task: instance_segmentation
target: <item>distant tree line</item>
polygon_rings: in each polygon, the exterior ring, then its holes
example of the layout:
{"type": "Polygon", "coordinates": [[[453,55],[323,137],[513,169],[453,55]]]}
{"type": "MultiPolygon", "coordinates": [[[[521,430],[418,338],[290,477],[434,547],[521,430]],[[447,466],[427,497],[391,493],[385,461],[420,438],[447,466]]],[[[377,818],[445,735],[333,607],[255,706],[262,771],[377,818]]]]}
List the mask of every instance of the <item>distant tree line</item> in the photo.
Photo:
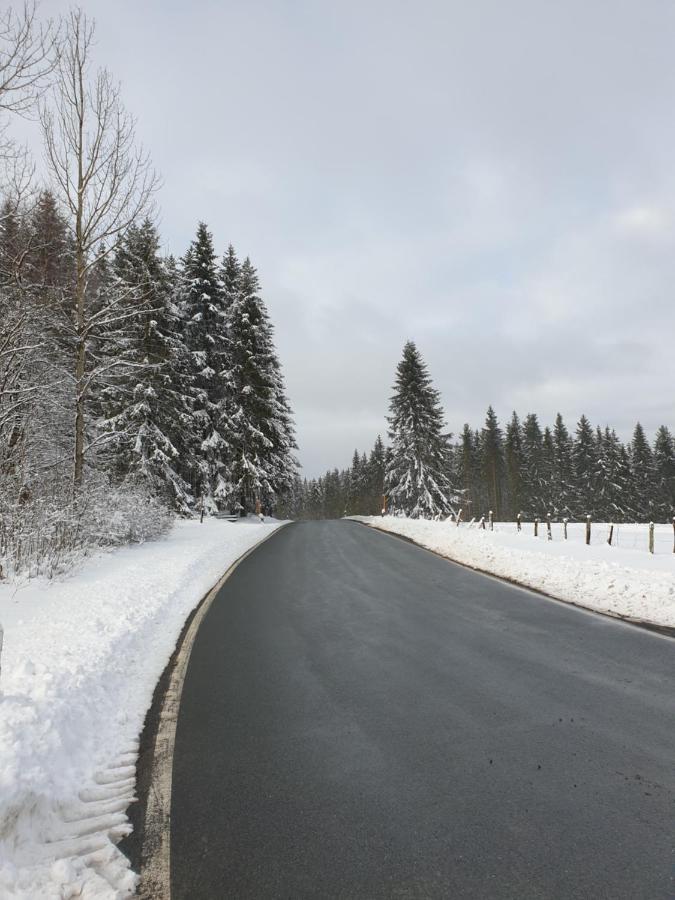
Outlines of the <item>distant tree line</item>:
{"type": "Polygon", "coordinates": [[[611,427],[593,427],[583,414],[571,433],[559,413],[552,426],[541,426],[534,412],[521,418],[514,412],[504,429],[490,406],[483,427],[476,429],[466,424],[457,440],[445,433],[440,401],[416,346],[408,342],[398,369],[389,413],[390,445],[386,450],[379,438],[369,458],[355,450],[351,467],[326,473],[323,477],[294,484],[293,511],[298,517],[327,518],[348,514],[379,515],[386,494],[388,510],[416,517],[434,517],[460,513],[465,521],[493,513],[496,520],[514,520],[519,513],[528,518],[550,514],[555,518],[580,519],[590,514],[595,520],[628,521],[670,521],[675,514],[675,443],[670,429],[662,424],[651,443],[640,424],[636,424],[630,442],[623,444],[611,427]]]}

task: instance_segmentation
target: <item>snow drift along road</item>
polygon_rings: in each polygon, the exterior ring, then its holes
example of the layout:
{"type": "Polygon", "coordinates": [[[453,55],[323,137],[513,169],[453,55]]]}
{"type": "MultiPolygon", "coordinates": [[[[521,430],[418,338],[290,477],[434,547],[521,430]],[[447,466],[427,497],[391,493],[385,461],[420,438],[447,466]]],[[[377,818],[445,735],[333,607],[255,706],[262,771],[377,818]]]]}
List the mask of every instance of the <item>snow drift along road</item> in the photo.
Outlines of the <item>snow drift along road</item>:
{"type": "Polygon", "coordinates": [[[205,521],[202,525],[194,521],[177,523],[165,540],[127,548],[93,559],[71,576],[52,583],[34,581],[22,586],[0,586],[0,621],[5,629],[0,692],[0,896],[25,898],[122,898],[132,894],[137,880],[115,843],[130,829],[125,812],[133,797],[138,741],[155,686],[173,650],[186,617],[219,577],[236,559],[281,523],[205,521]]]}

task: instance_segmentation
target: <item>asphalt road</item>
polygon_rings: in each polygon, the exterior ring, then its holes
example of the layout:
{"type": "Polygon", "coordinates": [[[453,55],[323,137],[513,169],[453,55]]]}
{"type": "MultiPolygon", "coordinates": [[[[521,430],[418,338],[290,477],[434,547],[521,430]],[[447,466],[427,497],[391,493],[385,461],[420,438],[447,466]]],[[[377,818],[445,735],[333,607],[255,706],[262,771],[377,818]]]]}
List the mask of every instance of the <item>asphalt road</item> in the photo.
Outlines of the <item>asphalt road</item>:
{"type": "Polygon", "coordinates": [[[237,569],[213,604],[196,639],[186,679],[178,723],[173,772],[171,855],[173,900],[208,898],[557,898],[655,900],[673,896],[675,825],[675,641],[571,608],[463,569],[405,542],[346,521],[293,524],[267,542],[237,569]]]}

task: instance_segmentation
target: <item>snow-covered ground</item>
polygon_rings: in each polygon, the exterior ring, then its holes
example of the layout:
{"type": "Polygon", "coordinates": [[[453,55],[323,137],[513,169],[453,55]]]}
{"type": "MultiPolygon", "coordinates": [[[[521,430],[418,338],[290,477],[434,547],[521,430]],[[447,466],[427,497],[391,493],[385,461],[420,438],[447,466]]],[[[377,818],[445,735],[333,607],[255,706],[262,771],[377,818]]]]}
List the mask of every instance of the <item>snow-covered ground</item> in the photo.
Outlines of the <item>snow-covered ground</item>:
{"type": "Polygon", "coordinates": [[[545,523],[539,525],[539,537],[533,537],[533,523],[524,523],[519,534],[514,525],[495,525],[495,532],[465,525],[458,527],[452,522],[417,520],[394,517],[356,517],[351,517],[381,530],[401,535],[431,550],[458,562],[541,591],[556,598],[595,610],[630,619],[646,621],[657,625],[675,627],[675,555],[672,551],[672,526],[658,526],[656,546],[662,552],[648,553],[648,526],[619,525],[619,545],[614,547],[607,544],[608,525],[595,524],[593,530],[596,541],[587,547],[583,539],[584,525],[568,525],[569,540],[563,540],[562,524],[552,526],[553,540],[547,540],[545,523]]]}
{"type": "Polygon", "coordinates": [[[178,522],[166,539],[124,549],[92,559],[74,574],[53,582],[33,580],[22,585],[0,584],[0,622],[5,627],[0,678],[0,898],[122,898],[134,891],[136,879],[115,843],[130,830],[125,812],[133,795],[139,738],[156,684],[172,652],[187,616],[233,561],[282,523],[204,521],[178,522]]]}

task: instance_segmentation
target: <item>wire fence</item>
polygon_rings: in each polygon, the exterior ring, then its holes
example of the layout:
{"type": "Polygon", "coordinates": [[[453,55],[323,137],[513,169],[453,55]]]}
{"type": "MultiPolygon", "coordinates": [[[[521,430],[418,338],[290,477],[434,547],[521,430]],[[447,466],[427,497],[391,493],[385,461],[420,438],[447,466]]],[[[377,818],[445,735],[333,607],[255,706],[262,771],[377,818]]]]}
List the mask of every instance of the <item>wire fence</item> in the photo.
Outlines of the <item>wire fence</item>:
{"type": "Polygon", "coordinates": [[[671,523],[627,523],[593,522],[589,516],[584,521],[552,520],[548,517],[526,521],[521,519],[513,522],[494,522],[492,514],[475,519],[456,522],[462,528],[479,528],[507,534],[525,533],[544,541],[566,541],[595,545],[603,543],[623,548],[661,555],[675,553],[675,517],[671,523]]]}

